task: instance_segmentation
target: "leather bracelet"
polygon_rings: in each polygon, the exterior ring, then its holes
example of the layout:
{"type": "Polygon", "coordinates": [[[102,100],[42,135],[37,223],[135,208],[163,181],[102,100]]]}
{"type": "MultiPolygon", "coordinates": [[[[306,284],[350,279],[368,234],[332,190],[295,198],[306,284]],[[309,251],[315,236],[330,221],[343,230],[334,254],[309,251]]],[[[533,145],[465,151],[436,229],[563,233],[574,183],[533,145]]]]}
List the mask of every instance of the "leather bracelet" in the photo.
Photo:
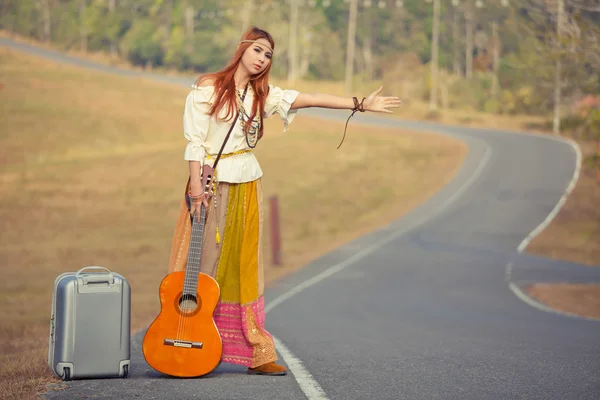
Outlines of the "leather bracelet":
{"type": "Polygon", "coordinates": [[[365,112],[364,107],[364,100],[367,98],[363,97],[359,104],[357,97],[353,97],[354,106],[356,106],[351,110],[354,112],[358,111],[363,112],[365,112]]]}
{"type": "Polygon", "coordinates": [[[345,138],[346,134],[347,126],[350,119],[357,111],[364,112],[365,112],[364,105],[364,100],[367,98],[363,97],[361,101],[359,102],[357,97],[352,97],[354,103],[354,107],[351,114],[348,118],[345,125],[344,132],[342,139],[340,143],[337,148],[338,149],[340,148],[345,138]]]}
{"type": "Polygon", "coordinates": [[[201,202],[202,202],[207,196],[206,192],[196,196],[191,195],[191,193],[188,193],[188,198],[189,196],[190,201],[194,203],[201,202]]]}

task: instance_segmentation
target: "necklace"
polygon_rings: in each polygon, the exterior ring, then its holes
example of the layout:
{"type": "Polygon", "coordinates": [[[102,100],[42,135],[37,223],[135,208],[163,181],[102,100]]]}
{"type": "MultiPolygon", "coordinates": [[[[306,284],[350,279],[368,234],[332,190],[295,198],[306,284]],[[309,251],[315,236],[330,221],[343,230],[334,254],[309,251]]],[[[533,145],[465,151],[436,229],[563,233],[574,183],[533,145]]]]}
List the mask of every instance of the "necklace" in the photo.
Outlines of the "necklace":
{"type": "Polygon", "coordinates": [[[248,123],[250,121],[250,117],[246,111],[246,108],[244,104],[244,100],[248,89],[248,83],[241,97],[239,94],[239,90],[236,91],[238,99],[238,103],[239,119],[242,124],[242,129],[243,129],[246,142],[249,148],[255,148],[257,144],[258,138],[258,133],[260,129],[260,122],[255,119],[248,123]]]}

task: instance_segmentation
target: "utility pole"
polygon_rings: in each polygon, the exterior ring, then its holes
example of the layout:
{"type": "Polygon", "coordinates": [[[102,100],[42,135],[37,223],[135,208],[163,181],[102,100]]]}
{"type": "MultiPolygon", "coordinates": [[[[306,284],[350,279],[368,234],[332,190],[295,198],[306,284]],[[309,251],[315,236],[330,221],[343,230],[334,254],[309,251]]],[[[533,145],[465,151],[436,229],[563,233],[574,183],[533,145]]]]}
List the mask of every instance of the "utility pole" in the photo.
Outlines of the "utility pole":
{"type": "Polygon", "coordinates": [[[291,21],[290,22],[289,45],[289,58],[288,79],[288,83],[293,83],[298,77],[298,48],[297,44],[298,38],[298,29],[299,9],[298,0],[290,0],[291,9],[290,16],[291,21]]]}
{"type": "Polygon", "coordinates": [[[429,108],[431,112],[437,109],[438,78],[438,62],[440,23],[440,0],[433,0],[433,23],[431,65],[431,78],[430,97],[429,108]]]}
{"type": "Polygon", "coordinates": [[[469,80],[472,76],[473,72],[473,47],[474,25],[474,17],[473,0],[468,0],[467,2],[465,14],[466,40],[466,54],[465,60],[466,64],[465,66],[466,76],[469,80]]]}
{"type": "Polygon", "coordinates": [[[355,47],[356,25],[358,4],[358,0],[350,0],[350,5],[348,26],[347,43],[346,65],[345,70],[345,92],[349,94],[352,90],[353,64],[354,64],[355,47]]]}
{"type": "Polygon", "coordinates": [[[554,94],[553,126],[553,135],[560,135],[560,127],[561,117],[560,113],[561,97],[561,51],[560,49],[562,45],[561,41],[562,35],[562,26],[564,14],[564,0],[558,0],[557,3],[556,29],[557,35],[557,39],[558,53],[555,65],[554,94]]]}

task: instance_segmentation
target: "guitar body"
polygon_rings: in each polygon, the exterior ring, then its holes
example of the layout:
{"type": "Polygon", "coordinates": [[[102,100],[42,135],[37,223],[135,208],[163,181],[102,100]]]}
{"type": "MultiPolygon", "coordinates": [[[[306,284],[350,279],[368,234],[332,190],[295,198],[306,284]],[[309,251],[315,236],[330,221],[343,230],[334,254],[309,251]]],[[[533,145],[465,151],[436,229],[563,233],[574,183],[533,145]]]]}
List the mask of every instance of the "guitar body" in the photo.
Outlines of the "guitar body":
{"type": "Polygon", "coordinates": [[[213,316],[220,294],[219,284],[211,277],[203,273],[197,273],[197,290],[185,293],[183,289],[190,286],[186,278],[186,272],[174,272],[167,275],[161,283],[159,290],[161,309],[160,313],[148,329],[144,337],[142,348],[143,354],[149,365],[158,371],[171,376],[180,377],[197,377],[208,374],[219,365],[222,354],[222,341],[218,330],[214,322],[213,316]]]}

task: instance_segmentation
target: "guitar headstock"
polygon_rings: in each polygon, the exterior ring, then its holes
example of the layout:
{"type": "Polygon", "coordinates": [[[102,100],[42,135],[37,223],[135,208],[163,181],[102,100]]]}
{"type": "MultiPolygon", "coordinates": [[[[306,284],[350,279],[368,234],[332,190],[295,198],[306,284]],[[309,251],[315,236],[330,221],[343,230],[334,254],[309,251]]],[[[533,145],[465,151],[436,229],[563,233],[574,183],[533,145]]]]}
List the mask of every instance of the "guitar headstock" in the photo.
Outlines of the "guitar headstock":
{"type": "Polygon", "coordinates": [[[201,182],[203,189],[204,187],[204,192],[208,194],[208,197],[210,197],[212,193],[212,186],[214,178],[214,169],[209,165],[205,164],[202,168],[202,173],[201,182]]]}

